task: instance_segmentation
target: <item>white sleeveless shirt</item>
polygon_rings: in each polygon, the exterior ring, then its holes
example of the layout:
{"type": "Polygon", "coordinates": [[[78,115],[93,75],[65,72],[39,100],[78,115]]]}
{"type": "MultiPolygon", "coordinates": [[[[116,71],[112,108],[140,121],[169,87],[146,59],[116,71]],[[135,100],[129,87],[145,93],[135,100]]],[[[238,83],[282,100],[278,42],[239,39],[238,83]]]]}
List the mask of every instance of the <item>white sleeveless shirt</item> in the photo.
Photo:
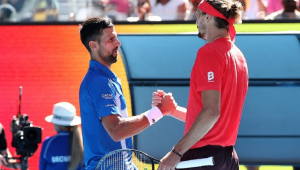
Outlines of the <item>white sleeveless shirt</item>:
{"type": "Polygon", "coordinates": [[[163,5],[160,3],[156,4],[156,0],[149,0],[151,7],[151,11],[152,15],[156,16],[160,16],[162,20],[176,20],[177,18],[178,12],[178,6],[179,6],[189,1],[187,0],[171,0],[167,3],[164,5],[163,5]]]}

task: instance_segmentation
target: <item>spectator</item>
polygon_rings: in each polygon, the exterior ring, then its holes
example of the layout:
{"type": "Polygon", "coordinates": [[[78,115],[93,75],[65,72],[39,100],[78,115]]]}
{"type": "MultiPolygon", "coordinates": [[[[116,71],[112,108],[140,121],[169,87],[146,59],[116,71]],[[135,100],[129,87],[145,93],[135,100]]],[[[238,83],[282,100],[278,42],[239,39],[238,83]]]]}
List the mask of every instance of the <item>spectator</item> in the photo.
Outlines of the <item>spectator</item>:
{"type": "Polygon", "coordinates": [[[267,14],[270,14],[277,11],[281,10],[283,7],[281,1],[282,0],[268,0],[267,6],[266,8],[267,14]]]}
{"type": "Polygon", "coordinates": [[[59,5],[60,4],[56,1],[58,0],[38,0],[38,1],[35,6],[34,11],[33,21],[58,21],[59,5]]]}
{"type": "Polygon", "coordinates": [[[58,21],[63,21],[61,22],[70,21],[75,21],[75,15],[76,11],[86,3],[86,0],[56,0],[59,2],[57,2],[59,7],[58,14],[58,21]]]}
{"type": "MultiPolygon", "coordinates": [[[[267,13],[270,14],[277,11],[281,10],[283,8],[282,3],[280,0],[269,0],[267,6],[267,13]]],[[[298,6],[297,10],[300,11],[299,9],[300,7],[300,3],[299,2],[297,6],[298,6]]]]}
{"type": "Polygon", "coordinates": [[[201,0],[190,0],[190,4],[191,8],[190,7],[191,11],[190,9],[191,12],[189,16],[189,20],[196,20],[196,14],[195,13],[201,0]]]}
{"type": "Polygon", "coordinates": [[[3,165],[8,168],[15,169],[19,169],[21,168],[21,164],[14,159],[8,159],[6,158],[11,158],[11,155],[7,147],[7,143],[4,128],[3,126],[0,122],[0,169],[2,164],[3,165]]]}
{"type": "Polygon", "coordinates": [[[136,5],[133,1],[129,1],[129,11],[127,19],[127,21],[131,22],[142,21],[148,20],[147,19],[150,12],[150,9],[149,0],[137,0],[136,3],[136,5]]]}
{"type": "Polygon", "coordinates": [[[276,12],[274,12],[267,16],[266,17],[265,19],[268,20],[279,20],[284,19],[288,20],[293,19],[300,19],[300,12],[296,10],[297,8],[298,0],[282,0],[283,9],[280,10],[276,12]]]}
{"type": "Polygon", "coordinates": [[[147,16],[150,12],[150,5],[149,0],[138,0],[138,15],[137,13],[138,17],[138,20],[142,21],[147,19],[147,16]]]}
{"type": "Polygon", "coordinates": [[[128,16],[129,16],[129,10],[130,4],[128,0],[109,0],[109,12],[108,17],[112,18],[113,20],[120,21],[126,21],[128,16]]]}
{"type": "Polygon", "coordinates": [[[15,21],[16,11],[15,9],[12,5],[8,4],[3,4],[1,5],[0,6],[0,22],[11,22],[15,21]]]}
{"type": "Polygon", "coordinates": [[[23,8],[25,4],[25,0],[6,0],[8,4],[10,4],[15,8],[17,12],[20,12],[22,8],[23,8]]]}
{"type": "Polygon", "coordinates": [[[6,4],[6,3],[11,5],[15,8],[16,12],[15,19],[17,21],[31,21],[33,16],[34,6],[37,0],[4,0],[0,0],[0,1],[2,4],[6,4]]]}
{"type": "MultiPolygon", "coordinates": [[[[270,13],[276,12],[282,9],[283,7],[282,2],[279,0],[269,0],[266,9],[267,7],[267,14],[272,14],[270,13]]],[[[299,3],[297,5],[297,10],[300,11],[300,0],[299,3]]]]}
{"type": "Polygon", "coordinates": [[[83,146],[82,141],[81,132],[78,126],[81,124],[81,118],[76,115],[76,108],[71,104],[67,102],[61,102],[55,104],[53,110],[53,115],[46,116],[45,120],[52,123],[57,134],[54,136],[45,139],[42,145],[42,149],[40,154],[39,169],[40,170],[83,170],[83,146]]]}
{"type": "Polygon", "coordinates": [[[151,9],[151,15],[155,16],[159,16],[163,21],[172,20],[187,20],[187,12],[189,8],[189,4],[188,0],[149,0],[151,9]]]}
{"type": "Polygon", "coordinates": [[[240,0],[246,5],[244,6],[245,10],[243,15],[243,19],[247,20],[251,20],[264,19],[264,18],[266,14],[266,0],[240,0]]]}
{"type": "Polygon", "coordinates": [[[86,6],[85,7],[78,10],[75,15],[76,21],[84,21],[89,18],[94,17],[107,17],[108,7],[108,0],[92,0],[90,4],[90,2],[86,2],[86,6]]]}

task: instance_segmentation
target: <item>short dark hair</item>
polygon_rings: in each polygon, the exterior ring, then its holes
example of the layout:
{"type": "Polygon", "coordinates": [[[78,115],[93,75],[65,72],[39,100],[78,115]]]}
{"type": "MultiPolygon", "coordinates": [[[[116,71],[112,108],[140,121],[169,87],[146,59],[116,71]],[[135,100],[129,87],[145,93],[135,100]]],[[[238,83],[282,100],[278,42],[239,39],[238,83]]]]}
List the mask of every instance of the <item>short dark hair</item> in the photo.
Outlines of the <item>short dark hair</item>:
{"type": "Polygon", "coordinates": [[[100,44],[100,40],[99,36],[102,36],[102,31],[106,28],[110,27],[114,27],[114,26],[111,19],[109,18],[98,17],[94,17],[87,20],[81,25],[80,33],[80,37],[81,41],[90,53],[91,52],[91,48],[89,46],[89,42],[92,41],[96,41],[100,44]]]}

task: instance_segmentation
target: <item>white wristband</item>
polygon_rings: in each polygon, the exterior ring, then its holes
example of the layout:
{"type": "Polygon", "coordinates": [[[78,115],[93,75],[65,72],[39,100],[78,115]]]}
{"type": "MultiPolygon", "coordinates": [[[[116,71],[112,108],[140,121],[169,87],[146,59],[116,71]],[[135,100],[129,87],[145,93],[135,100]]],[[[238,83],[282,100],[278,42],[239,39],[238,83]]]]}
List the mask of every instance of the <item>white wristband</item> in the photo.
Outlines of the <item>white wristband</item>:
{"type": "Polygon", "coordinates": [[[144,114],[147,118],[150,124],[150,126],[156,122],[163,117],[163,115],[159,108],[158,108],[155,106],[151,108],[151,109],[144,113],[144,114]]]}

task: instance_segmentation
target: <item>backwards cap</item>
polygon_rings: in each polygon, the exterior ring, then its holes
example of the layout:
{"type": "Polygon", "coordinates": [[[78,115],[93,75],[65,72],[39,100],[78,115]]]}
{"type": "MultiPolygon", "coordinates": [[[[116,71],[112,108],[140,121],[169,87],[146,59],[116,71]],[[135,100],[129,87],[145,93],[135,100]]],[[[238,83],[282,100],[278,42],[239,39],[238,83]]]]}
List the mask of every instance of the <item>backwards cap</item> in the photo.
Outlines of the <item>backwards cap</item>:
{"type": "Polygon", "coordinates": [[[235,28],[233,24],[234,24],[234,18],[229,19],[227,18],[221,13],[217,10],[205,0],[202,0],[198,6],[198,8],[202,10],[204,12],[210,15],[220,18],[225,19],[229,24],[229,32],[231,40],[233,41],[236,34],[236,32],[235,28]]]}

